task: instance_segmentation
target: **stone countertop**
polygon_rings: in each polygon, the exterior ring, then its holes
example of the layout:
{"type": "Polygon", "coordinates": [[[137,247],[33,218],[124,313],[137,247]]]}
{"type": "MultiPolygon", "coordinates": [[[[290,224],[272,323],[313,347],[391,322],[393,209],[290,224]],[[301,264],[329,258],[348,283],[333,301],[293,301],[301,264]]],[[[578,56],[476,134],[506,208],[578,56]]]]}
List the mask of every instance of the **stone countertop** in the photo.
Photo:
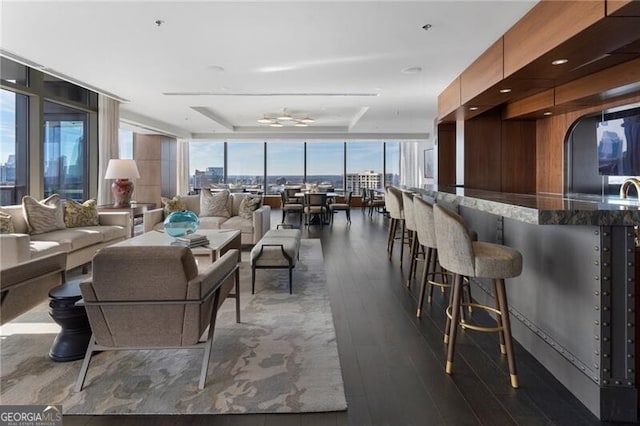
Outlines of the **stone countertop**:
{"type": "Polygon", "coordinates": [[[559,195],[553,194],[522,194],[487,191],[450,186],[442,186],[429,185],[415,190],[425,196],[456,205],[467,207],[527,223],[542,225],[581,225],[596,226],[605,225],[627,226],[640,225],[640,202],[637,198],[622,199],[618,197],[610,196],[601,197],[596,195],[584,194],[559,195]]]}

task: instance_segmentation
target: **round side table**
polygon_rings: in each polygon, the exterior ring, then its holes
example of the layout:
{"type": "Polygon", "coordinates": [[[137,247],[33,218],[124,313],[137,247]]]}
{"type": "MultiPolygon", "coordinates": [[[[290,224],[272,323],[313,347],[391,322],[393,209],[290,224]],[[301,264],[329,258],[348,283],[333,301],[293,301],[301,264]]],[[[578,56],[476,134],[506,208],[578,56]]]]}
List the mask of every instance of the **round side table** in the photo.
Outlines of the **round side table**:
{"type": "Polygon", "coordinates": [[[76,305],[77,301],[82,299],[79,284],[81,280],[73,280],[51,289],[49,293],[50,301],[50,316],[61,328],[52,345],[49,352],[49,356],[53,361],[60,362],[72,361],[84,358],[92,333],[84,305],[76,305]]]}

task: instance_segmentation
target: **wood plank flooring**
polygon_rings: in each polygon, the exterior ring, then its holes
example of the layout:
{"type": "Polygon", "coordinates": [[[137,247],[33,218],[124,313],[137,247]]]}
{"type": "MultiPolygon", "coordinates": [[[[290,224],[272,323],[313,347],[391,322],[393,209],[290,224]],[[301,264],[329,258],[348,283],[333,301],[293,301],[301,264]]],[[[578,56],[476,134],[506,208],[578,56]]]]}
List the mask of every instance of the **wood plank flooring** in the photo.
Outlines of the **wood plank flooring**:
{"type": "MultiPolygon", "coordinates": [[[[517,344],[516,351],[521,387],[515,391],[509,385],[506,359],[499,354],[497,335],[483,333],[459,332],[454,376],[444,374],[445,347],[442,341],[446,297],[436,289],[432,306],[426,305],[421,320],[415,317],[418,286],[414,284],[409,291],[404,285],[408,268],[408,257],[405,249],[405,266],[400,269],[398,245],[390,262],[386,256],[387,220],[380,213],[370,217],[356,208],[352,212],[352,224],[347,226],[344,213],[336,213],[334,224],[323,228],[315,225],[303,232],[307,238],[321,238],[348,407],[346,412],[310,414],[268,415],[134,416],[64,416],[64,425],[222,425],[226,426],[309,425],[587,425],[602,424],[534,359],[517,344]]],[[[281,211],[272,212],[272,226],[281,221],[281,211]]],[[[297,224],[293,216],[287,219],[297,224]]]]}

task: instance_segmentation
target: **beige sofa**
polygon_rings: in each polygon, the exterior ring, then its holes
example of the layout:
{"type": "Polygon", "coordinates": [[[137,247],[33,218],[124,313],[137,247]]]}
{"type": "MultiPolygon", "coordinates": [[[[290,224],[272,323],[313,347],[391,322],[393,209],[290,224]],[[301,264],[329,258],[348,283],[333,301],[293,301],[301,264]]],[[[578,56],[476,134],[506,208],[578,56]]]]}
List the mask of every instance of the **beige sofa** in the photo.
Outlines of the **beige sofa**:
{"type": "MultiPolygon", "coordinates": [[[[199,229],[232,229],[241,231],[241,241],[243,245],[255,245],[271,227],[271,208],[267,205],[263,205],[253,212],[252,219],[248,219],[238,216],[239,208],[243,198],[252,194],[246,193],[231,193],[229,196],[228,210],[232,213],[231,217],[205,216],[200,216],[200,195],[181,196],[180,198],[185,201],[187,210],[192,211],[198,215],[200,220],[199,229]]],[[[143,224],[144,232],[148,232],[153,230],[160,231],[164,230],[163,224],[165,217],[163,208],[153,209],[146,211],[143,215],[143,224]]]]}
{"type": "Polygon", "coordinates": [[[10,234],[0,234],[0,269],[5,269],[14,265],[54,253],[63,252],[67,253],[66,262],[66,271],[71,269],[89,263],[98,250],[114,243],[128,238],[130,231],[130,215],[126,212],[99,212],[99,226],[92,226],[67,228],[30,236],[22,205],[12,205],[10,206],[0,206],[0,211],[11,215],[15,232],[10,234]]]}

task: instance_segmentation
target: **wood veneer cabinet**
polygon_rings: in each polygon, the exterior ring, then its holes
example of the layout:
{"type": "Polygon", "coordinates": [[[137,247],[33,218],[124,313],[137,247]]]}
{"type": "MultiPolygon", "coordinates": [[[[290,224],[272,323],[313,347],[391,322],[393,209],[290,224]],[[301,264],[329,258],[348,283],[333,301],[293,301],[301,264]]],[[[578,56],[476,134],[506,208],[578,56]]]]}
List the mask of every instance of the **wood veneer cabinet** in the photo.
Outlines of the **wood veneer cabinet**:
{"type": "MultiPolygon", "coordinates": [[[[623,105],[640,93],[640,1],[607,0],[589,1],[559,1],[543,0],[508,31],[455,80],[439,98],[439,126],[458,120],[464,120],[465,186],[502,191],[563,193],[564,143],[572,124],[582,115],[617,105],[623,105]],[[557,58],[567,58],[571,62],[556,67],[550,63],[557,58]],[[513,89],[508,95],[498,93],[502,87],[513,89]],[[501,120],[496,121],[495,111],[501,111],[501,120]],[[505,70],[500,78],[500,66],[505,70]],[[458,93],[460,102],[455,108],[458,93]]],[[[438,164],[444,175],[456,174],[455,163],[438,164]]]]}

